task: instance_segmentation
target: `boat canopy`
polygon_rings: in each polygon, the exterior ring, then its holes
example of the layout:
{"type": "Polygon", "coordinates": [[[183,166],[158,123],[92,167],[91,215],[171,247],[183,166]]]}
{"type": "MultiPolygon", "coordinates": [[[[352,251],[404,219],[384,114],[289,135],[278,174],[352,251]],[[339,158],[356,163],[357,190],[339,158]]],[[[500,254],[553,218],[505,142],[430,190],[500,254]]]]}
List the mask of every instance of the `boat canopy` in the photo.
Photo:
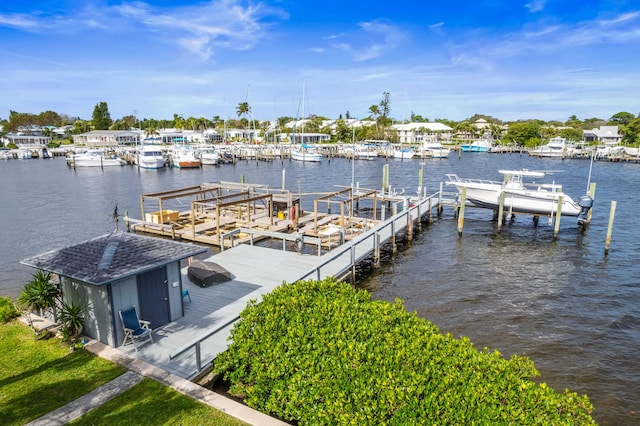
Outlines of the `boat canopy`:
{"type": "Polygon", "coordinates": [[[542,178],[546,175],[545,174],[544,172],[535,171],[521,170],[499,170],[499,173],[504,175],[513,176],[517,176],[537,178],[542,178]]]}

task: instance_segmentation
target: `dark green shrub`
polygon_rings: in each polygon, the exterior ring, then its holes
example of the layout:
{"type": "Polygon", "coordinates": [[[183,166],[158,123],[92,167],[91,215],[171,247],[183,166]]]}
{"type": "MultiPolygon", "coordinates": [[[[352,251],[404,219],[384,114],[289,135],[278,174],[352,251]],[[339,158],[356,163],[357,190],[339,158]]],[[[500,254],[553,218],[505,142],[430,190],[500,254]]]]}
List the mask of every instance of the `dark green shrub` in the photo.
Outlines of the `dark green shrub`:
{"type": "Polygon", "coordinates": [[[23,290],[18,298],[18,302],[40,315],[46,311],[50,311],[55,318],[57,314],[57,309],[61,295],[60,291],[56,284],[52,281],[52,277],[51,273],[39,270],[32,275],[32,280],[25,285],[23,290]]]}
{"type": "Polygon", "coordinates": [[[76,340],[82,331],[86,309],[83,304],[75,303],[67,303],[63,302],[60,311],[60,316],[61,332],[64,338],[73,342],[76,340]]]}
{"type": "Polygon", "coordinates": [[[15,306],[13,301],[7,297],[0,297],[0,323],[4,323],[10,321],[10,320],[19,316],[19,313],[15,306]]]}
{"type": "Polygon", "coordinates": [[[233,342],[227,351],[219,355],[214,364],[214,373],[223,375],[231,384],[231,391],[252,407],[283,419],[301,424],[399,424],[595,424],[590,416],[592,407],[587,396],[580,396],[567,390],[560,394],[543,384],[537,384],[530,379],[539,374],[529,358],[516,356],[506,361],[498,352],[478,351],[467,338],[455,339],[450,335],[442,335],[435,325],[405,310],[401,302],[371,301],[369,293],[354,290],[350,285],[330,280],[308,281],[284,285],[264,297],[262,302],[251,301],[232,331],[233,342]]]}

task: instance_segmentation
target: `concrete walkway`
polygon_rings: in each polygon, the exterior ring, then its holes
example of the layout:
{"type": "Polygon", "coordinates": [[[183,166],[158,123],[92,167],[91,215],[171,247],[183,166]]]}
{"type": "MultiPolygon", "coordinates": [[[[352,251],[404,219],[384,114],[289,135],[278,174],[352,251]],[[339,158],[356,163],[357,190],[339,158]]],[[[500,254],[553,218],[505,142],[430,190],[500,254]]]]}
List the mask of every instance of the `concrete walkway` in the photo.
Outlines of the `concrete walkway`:
{"type": "Polygon", "coordinates": [[[140,382],[142,378],[139,374],[129,371],[108,383],[100,387],[70,403],[46,415],[27,424],[27,426],[53,426],[64,425],[106,402],[140,382]]]}

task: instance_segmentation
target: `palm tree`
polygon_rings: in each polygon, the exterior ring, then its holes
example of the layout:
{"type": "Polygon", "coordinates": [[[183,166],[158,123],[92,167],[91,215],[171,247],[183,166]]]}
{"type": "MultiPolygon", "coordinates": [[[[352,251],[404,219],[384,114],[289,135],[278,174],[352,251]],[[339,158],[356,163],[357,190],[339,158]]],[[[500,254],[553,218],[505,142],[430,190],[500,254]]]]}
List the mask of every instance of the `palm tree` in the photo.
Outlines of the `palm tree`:
{"type": "Polygon", "coordinates": [[[376,104],[370,106],[368,110],[376,123],[376,137],[377,139],[379,135],[378,122],[378,118],[380,115],[380,106],[376,104]]]}
{"type": "Polygon", "coordinates": [[[246,123],[245,128],[245,135],[247,134],[247,130],[248,122],[245,116],[250,113],[251,109],[251,108],[248,102],[242,102],[237,105],[236,111],[238,118],[245,118],[244,123],[246,123]]]}
{"type": "Polygon", "coordinates": [[[185,125],[185,121],[183,117],[180,115],[174,113],[174,127],[181,130],[183,129],[185,125]]]}

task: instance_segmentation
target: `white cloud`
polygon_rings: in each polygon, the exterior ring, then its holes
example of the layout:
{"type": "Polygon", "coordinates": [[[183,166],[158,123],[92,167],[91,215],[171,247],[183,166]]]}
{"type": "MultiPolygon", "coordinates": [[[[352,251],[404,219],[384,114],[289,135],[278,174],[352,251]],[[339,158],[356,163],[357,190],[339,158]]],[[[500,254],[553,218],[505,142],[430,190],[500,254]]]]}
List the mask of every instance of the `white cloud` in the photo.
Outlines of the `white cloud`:
{"type": "Polygon", "coordinates": [[[534,0],[530,2],[525,4],[525,6],[531,13],[535,13],[543,11],[547,0],[534,0]]]}
{"type": "Polygon", "coordinates": [[[256,45],[260,39],[266,36],[270,27],[270,20],[289,18],[285,12],[262,3],[248,3],[237,0],[213,0],[205,3],[169,8],[157,7],[144,2],[127,2],[111,7],[94,8],[90,5],[81,10],[70,11],[68,15],[19,14],[5,15],[0,14],[0,26],[12,27],[20,30],[44,33],[49,32],[79,32],[87,29],[126,33],[132,33],[140,30],[140,26],[151,31],[156,38],[178,46],[205,59],[211,58],[218,49],[244,50],[256,45]]]}
{"type": "Polygon", "coordinates": [[[367,38],[378,39],[375,41],[367,41],[367,45],[355,52],[355,61],[364,61],[376,58],[385,54],[391,51],[401,44],[406,37],[404,33],[397,27],[375,20],[377,21],[364,22],[360,23],[359,26],[367,38]]]}

